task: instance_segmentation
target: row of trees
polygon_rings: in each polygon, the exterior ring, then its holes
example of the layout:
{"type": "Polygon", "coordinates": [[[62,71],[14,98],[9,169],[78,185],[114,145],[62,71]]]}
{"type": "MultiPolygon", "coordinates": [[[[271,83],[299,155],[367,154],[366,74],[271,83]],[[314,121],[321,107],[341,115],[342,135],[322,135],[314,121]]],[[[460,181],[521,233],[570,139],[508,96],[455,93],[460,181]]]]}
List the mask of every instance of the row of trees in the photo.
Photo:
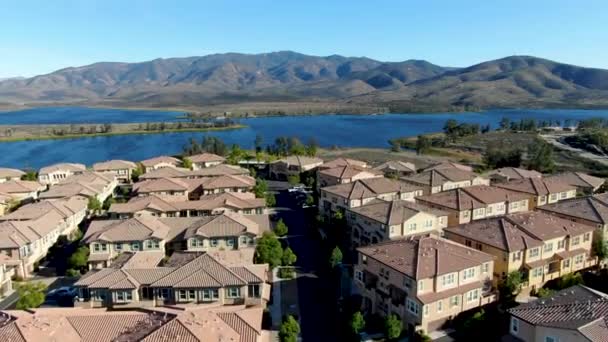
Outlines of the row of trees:
{"type": "Polygon", "coordinates": [[[79,134],[83,135],[87,134],[110,133],[113,131],[113,126],[109,123],[103,123],[105,124],[97,125],[78,126],[71,124],[69,129],[59,128],[54,128],[51,130],[51,134],[57,136],[61,136],[75,134],[79,134]]]}
{"type": "Polygon", "coordinates": [[[523,158],[524,150],[518,146],[509,145],[504,143],[492,144],[487,146],[483,154],[483,161],[486,168],[491,169],[506,167],[519,167],[524,166],[532,170],[536,170],[542,173],[552,173],[555,169],[555,162],[553,152],[553,147],[542,139],[537,137],[528,145],[526,150],[527,158],[524,162],[523,158]]]}
{"type": "Polygon", "coordinates": [[[315,156],[318,151],[319,145],[316,139],[312,138],[305,144],[300,141],[297,137],[291,137],[283,136],[277,137],[273,143],[264,146],[264,141],[262,135],[257,135],[254,142],[256,156],[250,155],[238,145],[234,144],[229,148],[221,138],[210,136],[204,136],[200,144],[196,139],[191,139],[187,145],[183,147],[183,155],[188,156],[202,153],[204,152],[218,154],[216,155],[238,158],[248,160],[259,159],[259,154],[265,153],[271,156],[282,157],[289,155],[298,155],[315,156]]]}

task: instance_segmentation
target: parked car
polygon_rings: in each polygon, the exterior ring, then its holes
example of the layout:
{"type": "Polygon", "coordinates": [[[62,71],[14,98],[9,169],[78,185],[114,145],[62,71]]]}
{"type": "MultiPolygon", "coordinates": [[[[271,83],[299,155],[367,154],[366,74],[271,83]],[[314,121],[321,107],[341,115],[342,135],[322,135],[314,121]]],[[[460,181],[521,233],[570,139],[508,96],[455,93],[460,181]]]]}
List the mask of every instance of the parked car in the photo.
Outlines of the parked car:
{"type": "Polygon", "coordinates": [[[49,291],[46,296],[47,299],[56,299],[64,297],[69,297],[73,298],[77,295],[77,291],[75,288],[68,286],[64,286],[49,291]]]}

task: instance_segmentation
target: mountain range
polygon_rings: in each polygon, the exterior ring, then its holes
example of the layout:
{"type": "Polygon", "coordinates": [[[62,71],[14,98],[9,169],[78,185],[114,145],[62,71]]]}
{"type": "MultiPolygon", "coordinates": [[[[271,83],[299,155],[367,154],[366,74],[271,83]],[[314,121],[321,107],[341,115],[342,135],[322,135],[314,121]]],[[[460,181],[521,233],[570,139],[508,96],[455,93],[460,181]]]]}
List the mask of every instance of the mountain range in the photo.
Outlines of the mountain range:
{"type": "Polygon", "coordinates": [[[298,108],[335,104],[337,108],[368,108],[372,111],[462,110],[496,108],[582,107],[583,108],[608,107],[608,70],[580,67],[529,56],[513,56],[461,68],[439,66],[423,60],[409,60],[401,62],[383,62],[363,57],[346,57],[335,55],[325,57],[311,56],[289,51],[253,55],[232,53],[195,57],[160,59],[138,63],[103,62],[79,67],[70,67],[47,74],[28,78],[14,78],[0,81],[0,103],[11,105],[103,105],[166,108],[247,108],[248,104],[264,103],[267,107],[281,108],[281,104],[300,104],[298,108]]]}

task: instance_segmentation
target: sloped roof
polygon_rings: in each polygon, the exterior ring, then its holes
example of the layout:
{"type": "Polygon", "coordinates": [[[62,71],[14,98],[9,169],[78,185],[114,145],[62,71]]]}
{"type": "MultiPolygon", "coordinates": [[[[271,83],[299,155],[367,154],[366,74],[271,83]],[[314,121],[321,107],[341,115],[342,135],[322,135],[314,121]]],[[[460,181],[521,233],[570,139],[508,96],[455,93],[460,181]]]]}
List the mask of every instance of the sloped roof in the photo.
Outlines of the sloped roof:
{"type": "Polygon", "coordinates": [[[225,212],[219,215],[202,217],[187,228],[184,237],[189,238],[193,236],[213,237],[237,236],[245,233],[249,233],[255,235],[260,235],[263,231],[267,230],[266,227],[262,226],[252,219],[253,217],[236,214],[228,212],[225,212]]]}
{"type": "Polygon", "coordinates": [[[321,174],[341,179],[349,179],[361,174],[366,173],[370,174],[372,176],[380,177],[383,175],[382,172],[377,170],[358,166],[348,165],[340,166],[319,170],[319,174],[321,174]]]}
{"type": "Polygon", "coordinates": [[[487,175],[489,176],[496,175],[504,177],[508,180],[513,180],[529,178],[542,178],[542,174],[540,172],[533,170],[529,170],[513,167],[505,167],[490,171],[487,175]]]}
{"type": "Polygon", "coordinates": [[[325,162],[319,167],[322,169],[329,169],[338,167],[353,166],[361,168],[367,168],[367,163],[363,161],[348,158],[340,157],[327,162],[325,162]]]}
{"type": "Polygon", "coordinates": [[[604,193],[596,195],[585,197],[574,198],[538,207],[538,209],[551,213],[566,215],[574,218],[578,218],[601,224],[608,224],[608,193],[604,193]]]}
{"type": "Polygon", "coordinates": [[[248,169],[240,167],[235,165],[219,164],[214,166],[209,167],[185,172],[184,177],[192,178],[207,177],[211,177],[225,175],[247,175],[250,173],[248,169]]]}
{"type": "Polygon", "coordinates": [[[136,217],[124,220],[99,220],[91,222],[88,230],[83,238],[84,241],[88,243],[95,241],[119,242],[126,241],[141,241],[152,238],[161,240],[165,238],[171,229],[171,228],[156,218],[143,216],[141,217],[136,217]]]}
{"type": "Polygon", "coordinates": [[[454,182],[471,181],[480,176],[474,173],[454,168],[449,168],[445,169],[434,169],[426,171],[407,177],[401,178],[406,181],[429,186],[440,186],[447,182],[454,182]]]}
{"type": "Polygon", "coordinates": [[[422,172],[432,170],[458,169],[463,171],[472,172],[473,172],[473,168],[469,166],[458,163],[448,161],[444,161],[436,164],[434,164],[423,169],[422,172]]]}
{"type": "MultiPolygon", "coordinates": [[[[229,188],[236,187],[240,188],[245,187],[253,187],[256,182],[254,178],[247,175],[221,175],[221,176],[202,178],[200,179],[203,189],[210,189],[229,188]]],[[[192,181],[199,181],[196,179],[192,181]]]]}
{"type": "Polygon", "coordinates": [[[168,178],[160,178],[151,180],[139,182],[133,185],[133,191],[141,193],[155,192],[170,191],[189,191],[193,189],[192,184],[187,183],[184,179],[168,178]]]}
{"type": "Polygon", "coordinates": [[[159,164],[164,163],[172,164],[176,166],[180,164],[182,162],[178,159],[173,157],[167,156],[160,156],[152,158],[141,161],[141,165],[142,164],[147,167],[152,167],[159,164]]]}
{"type": "Polygon", "coordinates": [[[194,163],[215,162],[221,162],[225,161],[225,158],[221,156],[215,154],[209,153],[203,153],[199,154],[186,157],[189,159],[194,163]]]}
{"type": "Polygon", "coordinates": [[[416,171],[416,167],[413,163],[395,160],[391,160],[374,167],[375,170],[386,171],[408,172],[415,173],[416,171]]]}
{"type": "Polygon", "coordinates": [[[444,231],[466,237],[475,241],[479,241],[505,251],[516,251],[544,245],[544,241],[561,237],[574,236],[593,231],[594,227],[579,223],[574,222],[541,212],[527,212],[523,213],[512,214],[502,217],[489,218],[475,221],[457,226],[445,228],[444,231]]]}
{"type": "Polygon", "coordinates": [[[383,178],[374,178],[358,180],[349,183],[336,185],[322,188],[322,190],[339,196],[344,198],[351,199],[372,198],[382,194],[410,192],[421,190],[418,186],[407,184],[403,182],[382,177],[383,178]]]}
{"type": "Polygon", "coordinates": [[[25,172],[21,170],[9,168],[0,168],[0,179],[3,178],[19,178],[24,175],[25,175],[25,172]]]}
{"type": "Polygon", "coordinates": [[[98,171],[118,170],[127,169],[136,169],[137,165],[133,162],[124,160],[108,160],[110,161],[106,161],[93,164],[93,170],[98,171]]]}
{"type": "Polygon", "coordinates": [[[422,279],[460,271],[472,267],[478,266],[486,262],[493,261],[494,257],[485,253],[433,235],[424,235],[398,239],[358,248],[358,252],[414,279],[422,279]]]}
{"type": "Polygon", "coordinates": [[[310,166],[320,165],[323,164],[323,160],[319,158],[314,157],[300,156],[289,156],[287,157],[286,157],[276,161],[275,163],[280,162],[284,163],[288,165],[296,165],[300,167],[300,168],[310,166]]]}
{"type": "Polygon", "coordinates": [[[396,201],[388,201],[378,200],[363,206],[350,209],[353,212],[369,218],[387,225],[393,225],[400,224],[420,213],[427,213],[438,217],[443,216],[447,216],[447,213],[442,212],[439,210],[433,209],[426,206],[409,201],[400,200],[396,201]]]}
{"type": "Polygon", "coordinates": [[[37,191],[41,191],[45,189],[44,185],[36,181],[9,180],[0,184],[0,192],[9,194],[16,193],[27,193],[37,191]]]}
{"type": "Polygon", "coordinates": [[[171,286],[180,287],[219,287],[216,285],[225,286],[242,286],[247,284],[247,282],[229,269],[218,262],[208,254],[203,254],[190,262],[178,268],[166,276],[151,284],[152,287],[164,287],[171,286]],[[217,286],[212,286],[213,283],[217,286]]]}
{"type": "Polygon", "coordinates": [[[502,188],[520,192],[528,193],[537,196],[546,196],[550,194],[573,190],[576,188],[560,179],[540,178],[524,178],[497,184],[495,186],[502,188]]]}
{"type": "Polygon", "coordinates": [[[169,167],[167,168],[162,168],[146,172],[139,177],[140,180],[147,180],[165,178],[185,178],[190,170],[185,168],[181,168],[175,167],[176,168],[169,167]]]}
{"type": "Polygon", "coordinates": [[[55,164],[48,166],[44,167],[39,170],[39,174],[47,174],[59,171],[81,172],[86,170],[86,166],[84,164],[74,163],[57,163],[59,164],[55,164]]]}
{"type": "Polygon", "coordinates": [[[20,221],[4,221],[0,222],[0,248],[16,248],[39,239],[58,227],[63,222],[63,216],[56,211],[50,211],[35,219],[20,221]]]}
{"type": "Polygon", "coordinates": [[[486,207],[487,205],[497,203],[509,201],[518,201],[528,199],[528,195],[492,186],[479,185],[468,187],[458,188],[433,194],[417,197],[417,201],[429,203],[458,211],[469,210],[486,207]]]}
{"type": "Polygon", "coordinates": [[[179,209],[174,205],[179,202],[170,202],[166,201],[159,197],[155,195],[148,196],[135,197],[131,199],[126,203],[112,203],[108,211],[108,212],[113,213],[134,213],[143,210],[148,209],[155,210],[161,212],[178,211],[179,209]]]}
{"type": "Polygon", "coordinates": [[[582,188],[591,188],[595,191],[602,185],[604,184],[605,180],[604,178],[595,177],[581,172],[566,172],[547,177],[547,179],[555,182],[559,182],[567,184],[571,186],[582,188]]]}
{"type": "Polygon", "coordinates": [[[50,212],[56,212],[64,218],[68,218],[81,211],[87,208],[88,202],[85,198],[78,196],[74,197],[70,197],[54,201],[43,200],[39,202],[30,203],[20,207],[15,211],[4,216],[0,216],[0,221],[13,220],[30,220],[42,217],[50,212]]]}

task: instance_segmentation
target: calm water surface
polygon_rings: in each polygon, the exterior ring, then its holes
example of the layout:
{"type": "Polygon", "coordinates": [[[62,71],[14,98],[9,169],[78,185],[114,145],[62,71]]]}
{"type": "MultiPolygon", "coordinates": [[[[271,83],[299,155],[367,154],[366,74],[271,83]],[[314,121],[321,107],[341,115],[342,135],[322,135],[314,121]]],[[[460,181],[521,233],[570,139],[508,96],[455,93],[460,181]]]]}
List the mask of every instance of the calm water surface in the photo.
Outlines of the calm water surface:
{"type": "Polygon", "coordinates": [[[100,123],[134,123],[145,122],[176,121],[178,116],[184,114],[180,112],[144,110],[113,109],[99,108],[72,107],[44,107],[13,111],[0,111],[0,124],[9,124],[13,125],[22,124],[71,124],[100,123]]]}
{"type": "MultiPolygon", "coordinates": [[[[334,146],[351,147],[388,147],[387,141],[392,138],[440,131],[447,119],[455,119],[460,122],[477,123],[497,127],[502,117],[508,117],[512,120],[531,118],[538,120],[577,120],[594,117],[608,117],[608,110],[495,110],[482,113],[391,114],[367,116],[339,115],[253,118],[240,120],[247,128],[237,130],[202,133],[169,133],[146,135],[134,135],[56,140],[27,141],[6,143],[0,143],[0,167],[36,168],[61,161],[81,162],[89,165],[98,161],[118,158],[137,161],[162,154],[175,154],[180,152],[185,144],[192,138],[199,140],[206,134],[220,137],[228,144],[238,144],[247,148],[252,147],[257,134],[262,135],[265,144],[270,143],[278,136],[297,136],[304,142],[313,137],[324,147],[334,146]]],[[[137,120],[147,115],[157,118],[148,120],[158,120],[158,115],[168,115],[167,112],[127,111],[106,109],[100,110],[95,109],[96,114],[87,109],[87,122],[135,122],[133,117],[120,117],[127,115],[136,116],[137,120]]],[[[40,108],[39,120],[47,120],[55,115],[51,108],[40,108]]],[[[0,121],[6,115],[16,121],[20,112],[0,113],[0,121]]],[[[35,122],[35,110],[28,110],[28,119],[31,124],[35,122]]],[[[59,113],[82,110],[80,109],[58,108],[59,113]]],[[[71,116],[59,114],[65,120],[76,120],[71,116]]]]}

